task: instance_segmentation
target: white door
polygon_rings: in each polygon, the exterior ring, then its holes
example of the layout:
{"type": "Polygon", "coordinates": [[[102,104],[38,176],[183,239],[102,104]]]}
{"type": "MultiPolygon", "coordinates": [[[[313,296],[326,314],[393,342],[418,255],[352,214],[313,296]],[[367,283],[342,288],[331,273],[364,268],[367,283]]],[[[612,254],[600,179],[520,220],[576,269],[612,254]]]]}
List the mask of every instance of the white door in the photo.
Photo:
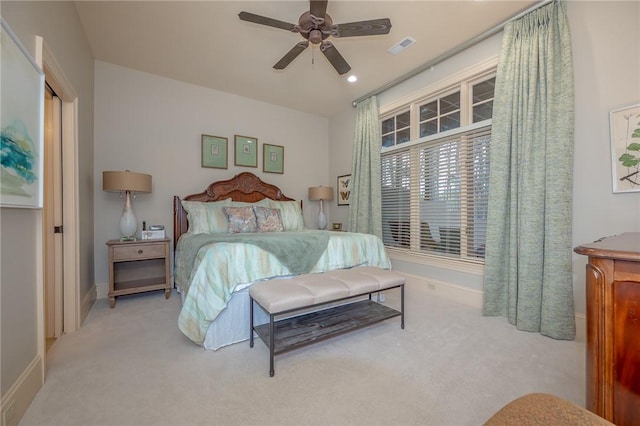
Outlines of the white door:
{"type": "Polygon", "coordinates": [[[46,335],[48,343],[62,335],[63,329],[63,280],[62,195],[62,140],[61,135],[62,129],[61,122],[62,118],[61,101],[47,84],[45,92],[45,124],[44,147],[44,206],[45,270],[44,278],[45,292],[45,303],[46,335]]]}

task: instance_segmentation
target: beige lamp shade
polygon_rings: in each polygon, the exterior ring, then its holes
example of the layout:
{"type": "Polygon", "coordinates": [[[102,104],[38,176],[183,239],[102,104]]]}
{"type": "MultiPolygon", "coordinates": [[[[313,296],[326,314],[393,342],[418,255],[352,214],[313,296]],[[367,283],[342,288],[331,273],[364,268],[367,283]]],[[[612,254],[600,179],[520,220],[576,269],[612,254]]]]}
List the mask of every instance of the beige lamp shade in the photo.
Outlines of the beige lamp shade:
{"type": "Polygon", "coordinates": [[[151,175],[141,173],[136,173],[128,170],[124,171],[103,171],[103,191],[113,192],[128,191],[142,193],[150,193],[152,189],[152,179],[151,175]]]}
{"type": "Polygon", "coordinates": [[[333,200],[333,187],[317,186],[319,187],[313,187],[309,188],[308,192],[308,196],[309,200],[315,201],[320,200],[333,200]]]}
{"type": "Polygon", "coordinates": [[[103,190],[110,192],[125,192],[125,203],[120,222],[121,240],[126,241],[135,240],[137,229],[137,219],[135,215],[131,201],[132,193],[150,193],[152,189],[152,179],[151,175],[127,171],[103,171],[103,190]]]}

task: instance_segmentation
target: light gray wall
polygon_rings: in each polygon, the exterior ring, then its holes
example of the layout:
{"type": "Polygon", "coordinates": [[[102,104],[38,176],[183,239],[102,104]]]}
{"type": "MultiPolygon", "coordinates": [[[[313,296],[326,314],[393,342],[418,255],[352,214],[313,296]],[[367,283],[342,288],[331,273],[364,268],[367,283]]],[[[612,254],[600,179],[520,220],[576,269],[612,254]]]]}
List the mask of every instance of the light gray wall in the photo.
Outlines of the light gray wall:
{"type": "MultiPolygon", "coordinates": [[[[108,269],[106,240],[119,238],[119,220],[124,203],[117,194],[102,192],[102,170],[130,170],[153,175],[153,193],[140,194],[133,202],[140,229],[142,220],[150,224],[164,224],[168,236],[172,237],[173,219],[172,201],[174,195],[182,196],[203,191],[210,182],[230,178],[241,172],[252,172],[265,181],[279,186],[286,196],[303,200],[303,211],[307,227],[313,227],[317,216],[318,204],[307,200],[307,191],[310,186],[333,184],[329,178],[328,119],[217,91],[97,61],[95,76],[95,170],[94,179],[95,201],[95,282],[100,285],[108,282],[108,269]],[[229,169],[201,168],[201,134],[206,134],[228,138],[229,156],[229,169]],[[233,147],[235,134],[258,138],[258,168],[234,167],[233,147]],[[284,174],[262,173],[262,147],[264,143],[284,146],[284,174]]],[[[100,290],[97,297],[104,296],[100,290]]]]}
{"type": "Polygon", "coordinates": [[[38,245],[39,233],[35,225],[40,223],[41,212],[37,210],[26,210],[1,208],[0,213],[1,240],[0,257],[0,313],[1,339],[0,344],[1,366],[1,391],[3,396],[37,355],[38,348],[37,335],[37,310],[36,287],[38,283],[38,271],[34,264],[35,249],[38,245]]]}
{"type": "MultiPolygon", "coordinates": [[[[576,99],[574,182],[574,215],[573,242],[575,246],[592,241],[600,237],[630,231],[640,231],[640,193],[612,194],[609,131],[609,110],[640,102],[640,28],[638,24],[640,2],[614,2],[568,1],[567,8],[572,36],[576,99]]],[[[499,34],[467,50],[379,96],[379,105],[383,106],[448,75],[498,54],[502,35],[499,34]]],[[[331,148],[331,171],[333,175],[345,173],[344,158],[351,158],[353,135],[353,122],[338,114],[330,120],[331,148]]],[[[477,290],[482,290],[482,277],[430,267],[410,262],[394,262],[394,267],[402,271],[477,290]]],[[[574,255],[574,289],[577,312],[585,313],[584,266],[587,260],[582,256],[574,255]]],[[[340,212],[340,217],[347,214],[340,212]]]]}
{"type": "Polygon", "coordinates": [[[334,201],[327,203],[330,219],[328,222],[330,224],[334,222],[341,223],[344,230],[348,230],[347,227],[349,206],[337,206],[337,177],[344,175],[351,174],[352,160],[352,153],[355,127],[356,109],[350,106],[347,106],[331,118],[329,147],[331,160],[330,169],[331,184],[334,188],[334,201]]]}
{"type": "MultiPolygon", "coordinates": [[[[640,192],[620,194],[612,193],[612,178],[609,121],[609,111],[640,102],[640,2],[604,2],[568,2],[567,7],[572,35],[575,73],[576,111],[574,170],[574,214],[573,241],[575,246],[593,241],[601,237],[632,231],[640,231],[640,192]]],[[[586,302],[585,295],[585,273],[586,257],[574,254],[574,290],[577,308],[584,312],[586,302]]]]}
{"type": "MultiPolygon", "coordinates": [[[[0,7],[2,16],[31,54],[35,56],[35,36],[42,36],[71,84],[77,92],[79,109],[78,139],[80,234],[80,295],[81,299],[93,286],[93,58],[77,15],[73,2],[1,2],[0,7]]],[[[36,286],[38,282],[37,271],[38,265],[34,264],[38,249],[36,244],[42,233],[39,227],[41,211],[8,209],[0,211],[2,243],[0,297],[3,303],[0,317],[2,337],[0,353],[2,361],[1,391],[5,393],[36,355],[37,345],[37,335],[36,286]]]]}

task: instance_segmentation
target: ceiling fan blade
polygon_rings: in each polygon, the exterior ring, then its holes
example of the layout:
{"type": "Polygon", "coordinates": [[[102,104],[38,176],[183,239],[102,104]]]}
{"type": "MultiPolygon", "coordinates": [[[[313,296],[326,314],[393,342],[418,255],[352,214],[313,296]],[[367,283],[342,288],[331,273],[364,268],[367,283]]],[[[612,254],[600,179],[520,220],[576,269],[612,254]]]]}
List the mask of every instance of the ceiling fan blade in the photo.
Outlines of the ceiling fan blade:
{"type": "Polygon", "coordinates": [[[389,18],[382,18],[373,20],[354,22],[350,23],[338,24],[337,33],[333,36],[340,37],[345,37],[362,36],[375,35],[388,34],[392,26],[389,18]]]}
{"type": "Polygon", "coordinates": [[[314,17],[322,18],[324,19],[326,12],[328,0],[310,0],[310,14],[316,16],[314,17]]]}
{"type": "Polygon", "coordinates": [[[241,20],[255,23],[267,26],[283,29],[291,32],[294,28],[294,24],[289,23],[271,18],[266,17],[242,11],[238,15],[241,20]]]}
{"type": "Polygon", "coordinates": [[[351,69],[350,65],[346,61],[332,43],[327,41],[324,41],[321,46],[321,51],[326,57],[339,74],[342,75],[350,71],[351,69]]]}
{"type": "Polygon", "coordinates": [[[308,47],[309,43],[308,41],[303,41],[298,43],[273,66],[274,69],[280,70],[285,68],[298,56],[308,47]]]}

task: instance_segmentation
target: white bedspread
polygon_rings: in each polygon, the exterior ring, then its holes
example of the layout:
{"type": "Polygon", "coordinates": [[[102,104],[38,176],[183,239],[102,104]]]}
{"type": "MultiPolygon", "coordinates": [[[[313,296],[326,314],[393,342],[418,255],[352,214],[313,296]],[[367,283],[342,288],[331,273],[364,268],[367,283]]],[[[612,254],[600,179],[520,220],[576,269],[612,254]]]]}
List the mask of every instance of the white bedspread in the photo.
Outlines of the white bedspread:
{"type": "MultiPolygon", "coordinates": [[[[180,246],[187,241],[189,234],[185,234],[178,243],[176,250],[175,281],[183,293],[183,304],[178,321],[179,329],[190,339],[197,344],[202,345],[209,326],[226,307],[234,292],[241,290],[254,282],[272,278],[291,276],[290,271],[272,254],[256,245],[222,242],[206,245],[199,250],[191,269],[187,266],[190,262],[185,258],[180,246]]],[[[327,248],[309,273],[318,273],[330,270],[366,265],[389,269],[391,265],[381,239],[373,235],[343,232],[322,231],[330,234],[327,248]]]]}

